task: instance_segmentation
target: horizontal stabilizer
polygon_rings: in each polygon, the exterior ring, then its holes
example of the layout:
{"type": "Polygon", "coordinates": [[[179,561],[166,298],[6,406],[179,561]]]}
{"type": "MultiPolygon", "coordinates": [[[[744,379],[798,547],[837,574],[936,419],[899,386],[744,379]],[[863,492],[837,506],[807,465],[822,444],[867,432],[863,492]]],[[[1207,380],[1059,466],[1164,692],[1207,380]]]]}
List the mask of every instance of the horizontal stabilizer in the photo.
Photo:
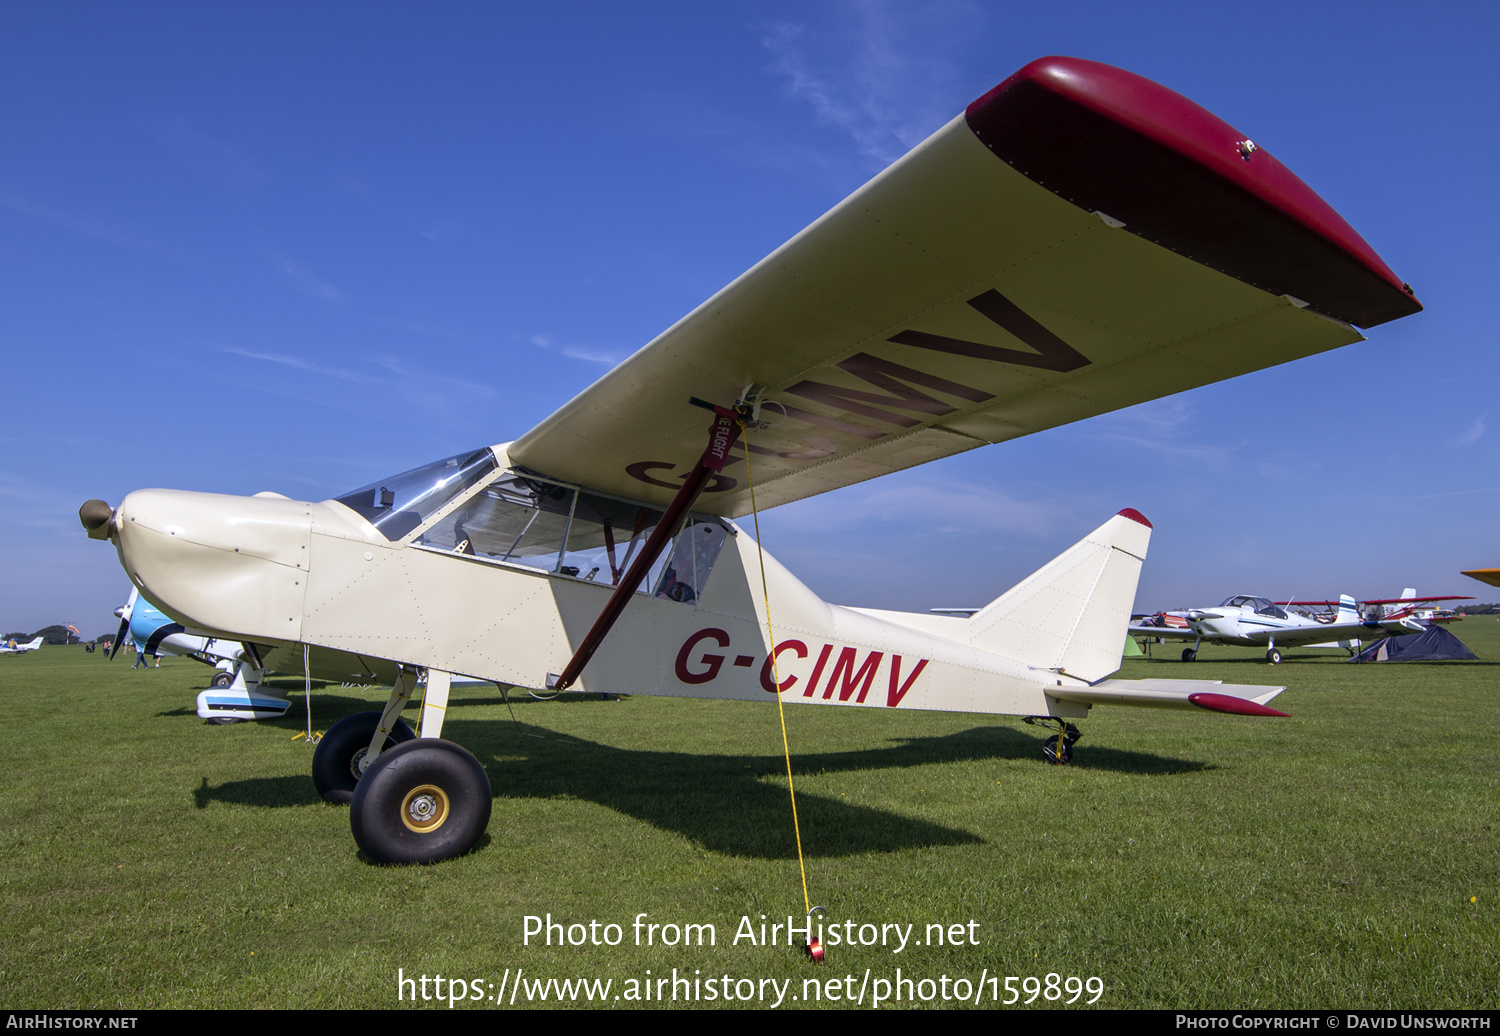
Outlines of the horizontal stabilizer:
{"type": "Polygon", "coordinates": [[[1050,697],[1082,704],[1108,704],[1141,707],[1186,709],[1197,708],[1243,715],[1284,716],[1288,715],[1266,707],[1267,703],[1283,691],[1284,687],[1225,684],[1219,681],[1158,679],[1140,680],[1116,680],[1110,679],[1088,687],[1046,689],[1050,697]]]}
{"type": "Polygon", "coordinates": [[[1207,710],[1232,714],[1287,717],[1287,714],[1249,700],[1228,695],[1204,692],[1190,695],[1188,700],[1194,705],[1207,710]]]}

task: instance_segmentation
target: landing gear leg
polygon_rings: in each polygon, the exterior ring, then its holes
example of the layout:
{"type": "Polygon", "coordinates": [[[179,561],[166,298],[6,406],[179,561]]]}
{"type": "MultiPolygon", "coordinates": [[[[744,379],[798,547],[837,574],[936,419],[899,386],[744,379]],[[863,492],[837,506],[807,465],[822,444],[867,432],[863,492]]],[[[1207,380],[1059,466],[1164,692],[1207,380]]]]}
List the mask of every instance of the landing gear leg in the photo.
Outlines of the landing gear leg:
{"type": "Polygon", "coordinates": [[[1042,749],[1043,756],[1047,761],[1056,765],[1064,765],[1070,762],[1073,756],[1073,746],[1081,737],[1081,731],[1073,724],[1056,717],[1025,717],[1024,723],[1050,727],[1056,723],[1056,733],[1050,736],[1043,742],[1042,749]]]}
{"type": "Polygon", "coordinates": [[[440,738],[451,686],[451,673],[430,669],[427,673],[426,686],[420,714],[420,736],[425,739],[433,739],[440,738]]]}
{"type": "Polygon", "coordinates": [[[350,804],[357,786],[366,770],[386,751],[414,737],[413,732],[398,717],[416,685],[416,671],[403,668],[400,672],[383,713],[365,712],[347,717],[332,726],[319,743],[313,757],[313,777],[316,788],[325,800],[339,804],[350,804]]]}

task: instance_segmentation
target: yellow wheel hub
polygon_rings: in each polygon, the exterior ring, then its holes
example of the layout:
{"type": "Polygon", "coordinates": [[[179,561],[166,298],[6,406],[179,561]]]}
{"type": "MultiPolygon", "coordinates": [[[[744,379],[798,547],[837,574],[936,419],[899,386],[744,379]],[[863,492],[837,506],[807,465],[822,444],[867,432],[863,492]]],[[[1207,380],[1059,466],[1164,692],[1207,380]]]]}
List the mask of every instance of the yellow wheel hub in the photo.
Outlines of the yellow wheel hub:
{"type": "Polygon", "coordinates": [[[450,808],[448,796],[443,790],[433,785],[421,785],[408,792],[401,803],[400,814],[403,823],[409,830],[419,834],[429,833],[441,827],[448,817],[450,808]]]}

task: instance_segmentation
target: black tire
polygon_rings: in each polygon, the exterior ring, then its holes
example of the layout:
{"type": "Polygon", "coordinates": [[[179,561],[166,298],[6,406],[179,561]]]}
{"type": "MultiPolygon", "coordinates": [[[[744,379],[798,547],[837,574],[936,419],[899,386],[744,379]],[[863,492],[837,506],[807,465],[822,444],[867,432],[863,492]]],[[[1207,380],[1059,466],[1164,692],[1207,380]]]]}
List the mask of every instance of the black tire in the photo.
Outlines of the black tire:
{"type": "Polygon", "coordinates": [[[1065,765],[1071,762],[1073,755],[1073,744],[1063,739],[1061,759],[1058,755],[1057,748],[1058,739],[1055,735],[1043,741],[1042,752],[1046,761],[1055,765],[1065,765]]]}
{"type": "Polygon", "coordinates": [[[1196,658],[1196,651],[1192,648],[1185,648],[1182,653],[1181,658],[1182,662],[1193,662],[1196,658]]]}
{"type": "MultiPolygon", "coordinates": [[[[312,776],[319,794],[327,801],[341,805],[350,803],[360,778],[357,765],[367,751],[380,719],[380,712],[363,712],[346,717],[333,725],[318,743],[313,759],[312,776]]],[[[405,723],[398,718],[382,749],[382,755],[399,744],[413,740],[415,735],[405,723]]]]}
{"type": "Polygon", "coordinates": [[[1268,650],[1266,658],[1268,664],[1275,665],[1280,664],[1282,660],[1282,656],[1279,649],[1272,648],[1268,650]]]}
{"type": "Polygon", "coordinates": [[[210,688],[222,688],[229,687],[233,682],[234,678],[233,674],[223,671],[219,671],[214,674],[210,681],[210,688]]]}
{"type": "Polygon", "coordinates": [[[492,796],[487,774],[477,759],[460,745],[436,739],[410,741],[380,755],[357,784],[351,807],[351,828],[357,845],[372,859],[383,864],[428,864],[454,858],[468,852],[485,832],[491,814],[492,796]]]}

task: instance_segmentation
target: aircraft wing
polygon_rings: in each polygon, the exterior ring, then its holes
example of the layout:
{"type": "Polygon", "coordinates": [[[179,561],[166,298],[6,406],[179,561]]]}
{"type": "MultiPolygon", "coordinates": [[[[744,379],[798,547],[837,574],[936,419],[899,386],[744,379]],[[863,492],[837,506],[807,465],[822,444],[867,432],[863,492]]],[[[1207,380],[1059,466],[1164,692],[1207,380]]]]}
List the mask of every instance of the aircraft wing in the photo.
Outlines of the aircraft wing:
{"type": "Polygon", "coordinates": [[[1466,570],[1460,573],[1493,586],[1500,586],[1500,569],[1477,569],[1475,570],[1466,570]]]}
{"type": "MultiPolygon", "coordinates": [[[[1369,605],[1418,605],[1457,600],[1473,600],[1473,596],[1449,595],[1447,596],[1434,596],[1385,599],[1374,599],[1357,602],[1360,606],[1369,605]]],[[[1327,600],[1325,601],[1286,601],[1274,602],[1280,606],[1303,607],[1322,607],[1337,608],[1341,602],[1337,600],[1327,600]]]]}
{"type": "Polygon", "coordinates": [[[1190,628],[1178,627],[1165,627],[1130,625],[1128,634],[1133,637],[1152,638],[1167,641],[1190,641],[1199,639],[1199,634],[1190,628]]]}
{"type": "MultiPolygon", "coordinates": [[[[664,505],[703,452],[710,420],[689,398],[731,406],[748,385],[764,386],[766,428],[747,436],[758,502],[764,508],[1358,341],[1358,330],[1419,311],[1419,302],[1362,238],[1301,180],[1243,134],[1169,89],[1110,66],[1071,58],[1044,58],[1024,68],[508,447],[512,463],[597,490],[664,505]]],[[[697,510],[736,517],[751,510],[743,445],[696,504],[697,510]]]]}
{"type": "Polygon", "coordinates": [[[1313,626],[1267,629],[1244,634],[1247,639],[1268,645],[1273,639],[1278,647],[1285,647],[1355,639],[1366,640],[1384,637],[1409,635],[1424,632],[1424,627],[1414,622],[1402,618],[1393,620],[1322,624],[1313,626]]]}

